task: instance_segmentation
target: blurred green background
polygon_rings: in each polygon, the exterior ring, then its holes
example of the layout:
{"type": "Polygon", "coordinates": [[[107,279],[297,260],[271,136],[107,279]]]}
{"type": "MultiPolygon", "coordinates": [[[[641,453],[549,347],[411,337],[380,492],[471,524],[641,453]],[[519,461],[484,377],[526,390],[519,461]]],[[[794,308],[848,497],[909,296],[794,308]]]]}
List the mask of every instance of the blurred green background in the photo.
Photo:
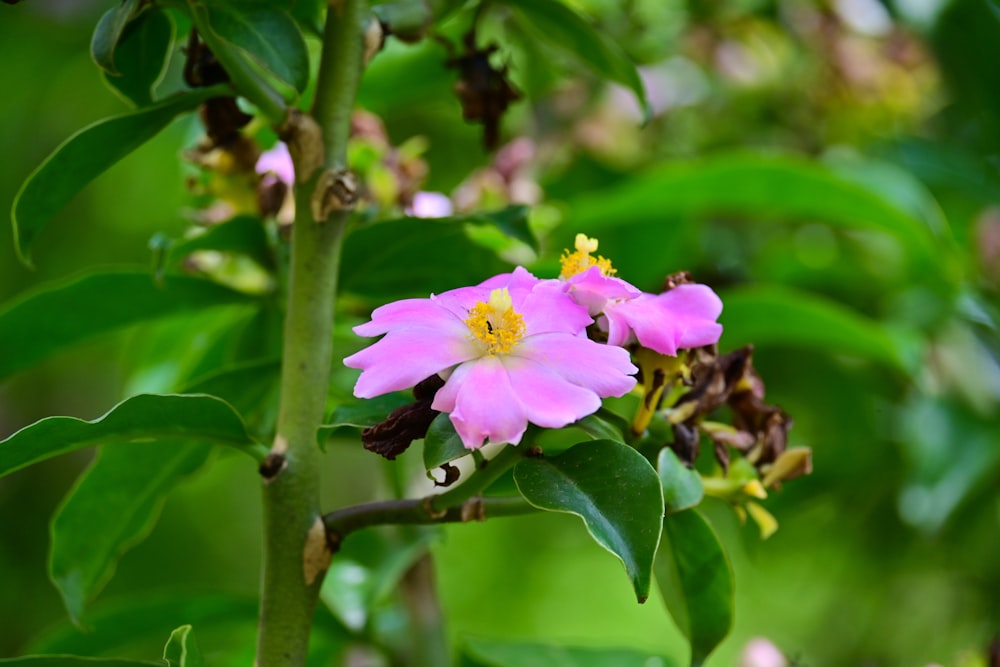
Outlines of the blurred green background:
{"type": "MultiPolygon", "coordinates": [[[[428,139],[426,190],[449,193],[457,206],[490,208],[512,202],[538,204],[532,223],[546,236],[537,272],[544,273],[578,230],[595,235],[624,278],[655,291],[665,274],[687,268],[734,303],[724,314],[723,351],[752,341],[769,398],[795,417],[790,443],[814,448],[815,473],[788,485],[765,502],[782,527],[765,542],[721,503],[705,506],[733,560],[736,583],[736,627],[708,664],[733,666],[749,637],[766,636],[801,665],[973,665],[1000,628],[1000,343],[996,328],[1000,264],[1000,9],[989,0],[715,0],[578,1],[641,66],[655,115],[644,127],[630,93],[587,77],[577,62],[552,52],[522,15],[498,7],[488,13],[479,38],[502,44],[501,56],[524,95],[504,120],[505,138],[523,137],[494,159],[481,148],[480,129],[462,124],[444,49],[428,41],[410,47],[393,42],[375,60],[362,88],[361,105],[382,118],[395,145],[417,134],[428,139]]],[[[656,598],[638,607],[615,558],[595,546],[572,516],[544,516],[449,527],[433,550],[450,635],[639,647],[684,660],[684,640],[656,598]]],[[[202,647],[221,664],[249,663],[259,559],[259,479],[249,461],[220,455],[170,497],[151,536],[124,556],[110,585],[93,605],[92,625],[131,599],[164,604],[183,595],[241,600],[243,615],[215,616],[198,632],[202,647]]],[[[126,108],[103,84],[88,55],[89,34],[108,2],[32,0],[0,10],[0,152],[0,202],[10,203],[23,179],[63,139],[82,126],[126,108]]],[[[0,234],[0,298],[7,302],[27,290],[96,266],[149,266],[148,240],[157,231],[179,236],[188,225],[180,211],[192,205],[180,156],[201,134],[195,118],[181,120],[94,182],[55,219],[36,244],[34,272],[16,261],[10,233],[0,234]]],[[[49,516],[92,455],[81,451],[0,479],[0,657],[18,655],[67,624],[59,598],[45,576],[49,516]]],[[[157,374],[171,375],[172,358],[149,356],[150,340],[169,340],[171,322],[103,336],[0,383],[0,437],[53,413],[93,419],[157,374]],[[142,378],[130,363],[145,354],[142,378]]],[[[353,443],[332,443],[324,496],[330,508],[384,494],[380,463],[353,443]]],[[[110,652],[155,656],[173,621],[110,652]]],[[[363,316],[378,300],[362,292],[347,294],[346,321],[363,316]]],[[[339,371],[334,396],[350,391],[351,374],[339,371]]],[[[184,351],[205,343],[194,339],[171,342],[184,351]]],[[[415,453],[399,463],[416,473],[415,453]]],[[[455,286],[414,284],[416,292],[455,286]]]]}

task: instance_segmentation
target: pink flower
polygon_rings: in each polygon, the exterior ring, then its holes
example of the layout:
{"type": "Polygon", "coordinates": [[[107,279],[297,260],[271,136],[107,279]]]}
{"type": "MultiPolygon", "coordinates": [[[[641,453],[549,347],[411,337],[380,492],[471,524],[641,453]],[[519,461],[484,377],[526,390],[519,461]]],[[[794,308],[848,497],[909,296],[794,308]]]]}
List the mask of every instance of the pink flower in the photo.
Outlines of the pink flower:
{"type": "Polygon", "coordinates": [[[294,183],[295,177],[292,159],[286,144],[279,141],[269,150],[262,153],[259,157],[255,166],[255,171],[259,174],[264,175],[269,173],[274,175],[281,181],[291,187],[294,183]]]}
{"type": "Polygon", "coordinates": [[[597,241],[578,233],[574,253],[565,252],[562,258],[563,269],[559,277],[567,283],[566,289],[576,302],[586,307],[591,315],[596,317],[598,326],[607,333],[609,345],[624,346],[636,342],[661,354],[675,356],[679,350],[715,344],[721,336],[722,326],[716,321],[722,310],[722,301],[708,286],[697,284],[683,284],[659,295],[644,293],[624,280],[617,278],[609,260],[591,255],[598,247],[597,241]]]}
{"type": "Polygon", "coordinates": [[[781,651],[771,642],[765,638],[757,637],[752,639],[745,645],[741,656],[740,667],[787,667],[787,662],[781,651]]]}
{"type": "Polygon", "coordinates": [[[417,191],[414,196],[412,203],[408,208],[407,213],[413,217],[424,218],[437,218],[450,216],[453,212],[453,206],[451,201],[446,195],[437,192],[417,191]]]}
{"type": "Polygon", "coordinates": [[[353,392],[364,399],[410,387],[436,373],[447,381],[437,393],[431,407],[448,414],[466,448],[478,448],[485,442],[518,444],[529,422],[548,428],[560,428],[598,410],[603,397],[624,395],[634,387],[636,370],[624,349],[597,343],[586,338],[585,328],[593,321],[586,309],[571,300],[557,281],[541,281],[519,266],[513,273],[495,277],[475,287],[460,288],[425,299],[409,299],[388,304],[373,311],[372,320],[353,329],[361,336],[385,335],[379,341],[344,360],[345,365],[363,370],[353,392]]]}

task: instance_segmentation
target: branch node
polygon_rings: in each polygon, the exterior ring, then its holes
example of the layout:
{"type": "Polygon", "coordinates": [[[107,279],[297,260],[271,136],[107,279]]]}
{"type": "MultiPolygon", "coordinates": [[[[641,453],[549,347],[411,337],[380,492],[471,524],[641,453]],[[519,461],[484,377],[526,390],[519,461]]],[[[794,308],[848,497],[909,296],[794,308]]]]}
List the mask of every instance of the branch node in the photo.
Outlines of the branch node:
{"type": "Polygon", "coordinates": [[[287,144],[295,169],[296,181],[300,183],[306,183],[317,170],[322,167],[325,159],[322,128],[313,117],[296,109],[291,109],[288,114],[283,124],[278,129],[279,137],[287,144]]]}
{"type": "Polygon", "coordinates": [[[461,521],[466,522],[473,521],[482,522],[486,520],[485,508],[482,495],[468,499],[461,508],[461,521]]]}
{"type": "Polygon", "coordinates": [[[335,170],[329,169],[320,174],[310,201],[313,220],[317,223],[323,223],[335,212],[352,210],[357,202],[358,198],[358,186],[356,178],[353,173],[343,168],[335,170]]]}
{"type": "Polygon", "coordinates": [[[259,467],[259,472],[266,484],[272,482],[281,472],[287,468],[287,461],[283,453],[271,451],[261,463],[259,467]]]}
{"type": "Polygon", "coordinates": [[[311,586],[321,574],[327,570],[330,564],[333,552],[330,546],[329,537],[321,517],[316,517],[308,533],[303,553],[303,574],[306,585],[311,586]]]}
{"type": "Polygon", "coordinates": [[[431,495],[421,499],[421,506],[426,515],[435,520],[444,518],[447,514],[447,509],[439,510],[435,509],[434,504],[434,500],[439,497],[436,495],[431,495]]]}

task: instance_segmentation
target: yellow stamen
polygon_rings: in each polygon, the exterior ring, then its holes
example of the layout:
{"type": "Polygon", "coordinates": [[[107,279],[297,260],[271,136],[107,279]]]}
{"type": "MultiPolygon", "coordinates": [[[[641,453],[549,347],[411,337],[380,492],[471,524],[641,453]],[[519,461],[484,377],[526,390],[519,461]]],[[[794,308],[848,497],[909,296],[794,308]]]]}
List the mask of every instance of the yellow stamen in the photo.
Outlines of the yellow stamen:
{"type": "Polygon", "coordinates": [[[576,235],[575,242],[575,251],[571,253],[566,249],[563,253],[561,259],[562,268],[560,275],[560,279],[568,279],[585,271],[591,267],[597,265],[604,276],[613,276],[616,272],[609,260],[601,256],[594,257],[590,254],[596,252],[598,245],[597,239],[589,238],[581,233],[576,235]]]}
{"type": "Polygon", "coordinates": [[[522,316],[514,310],[508,288],[499,288],[491,291],[488,302],[477,302],[470,311],[465,323],[470,331],[471,337],[485,344],[487,356],[494,356],[498,353],[505,354],[509,353],[523,336],[525,332],[525,324],[522,316]]]}

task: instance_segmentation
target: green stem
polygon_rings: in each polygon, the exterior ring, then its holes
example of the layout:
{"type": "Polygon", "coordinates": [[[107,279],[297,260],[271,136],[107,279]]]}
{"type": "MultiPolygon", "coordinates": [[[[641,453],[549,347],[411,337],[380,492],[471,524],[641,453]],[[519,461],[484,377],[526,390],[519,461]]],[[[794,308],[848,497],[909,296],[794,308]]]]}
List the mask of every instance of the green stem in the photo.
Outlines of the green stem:
{"type": "Polygon", "coordinates": [[[323,519],[331,544],[338,545],[351,532],[367,527],[379,525],[407,525],[464,522],[489,518],[520,515],[532,512],[536,509],[520,497],[506,497],[486,498],[480,497],[483,491],[526,455],[526,446],[506,446],[492,459],[486,461],[460,485],[445,493],[422,498],[373,502],[345,508],[328,513],[323,519]]]}
{"type": "Polygon", "coordinates": [[[463,513],[464,503],[449,508],[442,513],[428,511],[428,499],[410,499],[374,502],[345,508],[331,512],[323,517],[328,532],[335,543],[339,543],[350,533],[363,528],[381,525],[411,525],[453,523],[521,515],[535,512],[536,508],[520,497],[493,497],[481,499],[474,514],[463,513]]]}
{"type": "MultiPolygon", "coordinates": [[[[319,509],[319,471],[321,460],[315,434],[323,419],[333,354],[332,345],[333,312],[342,242],[350,211],[336,211],[325,221],[314,221],[310,204],[320,173],[296,187],[296,215],[292,235],[278,425],[272,456],[285,464],[273,466],[265,476],[263,495],[264,557],[256,666],[261,667],[298,667],[305,664],[312,618],[329,555],[319,509]]],[[[329,8],[324,47],[319,73],[315,116],[324,135],[326,169],[343,168],[351,115],[361,72],[362,37],[361,20],[367,8],[367,0],[344,0],[339,9],[329,8]]]]}

